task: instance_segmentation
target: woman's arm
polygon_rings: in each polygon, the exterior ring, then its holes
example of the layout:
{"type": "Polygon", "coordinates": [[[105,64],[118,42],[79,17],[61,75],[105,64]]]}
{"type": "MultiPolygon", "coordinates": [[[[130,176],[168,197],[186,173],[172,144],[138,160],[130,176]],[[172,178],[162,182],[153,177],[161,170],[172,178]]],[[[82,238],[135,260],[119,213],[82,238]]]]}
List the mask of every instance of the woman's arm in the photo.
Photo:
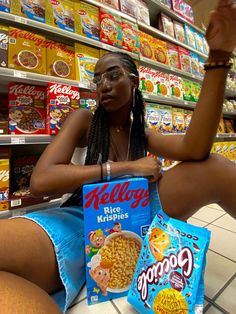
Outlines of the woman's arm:
{"type": "MultiPolygon", "coordinates": [[[[209,153],[216,134],[222,110],[224,97],[226,80],[229,69],[225,68],[214,68],[206,71],[202,86],[200,97],[193,114],[191,122],[185,136],[163,136],[151,130],[147,130],[147,137],[150,152],[169,158],[179,160],[200,160],[206,158],[209,153]]],[[[221,0],[216,10],[212,12],[210,23],[206,36],[211,50],[209,55],[208,62],[225,62],[229,60],[232,51],[234,50],[236,42],[236,10],[235,6],[228,6],[226,0],[221,0]]]]}

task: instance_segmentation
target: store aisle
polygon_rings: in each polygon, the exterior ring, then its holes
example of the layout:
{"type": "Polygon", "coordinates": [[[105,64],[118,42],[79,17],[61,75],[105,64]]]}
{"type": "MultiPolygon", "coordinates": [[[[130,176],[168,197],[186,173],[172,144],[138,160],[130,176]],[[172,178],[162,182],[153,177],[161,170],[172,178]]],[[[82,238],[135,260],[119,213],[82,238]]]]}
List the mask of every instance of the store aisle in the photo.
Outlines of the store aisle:
{"type": "MultiPolygon", "coordinates": [[[[189,220],[190,223],[198,226],[206,227],[212,232],[210,246],[207,255],[207,264],[205,276],[205,313],[210,314],[228,313],[233,314],[236,312],[236,255],[235,242],[236,244],[236,221],[227,214],[216,204],[212,204],[202,208],[194,215],[189,220]]],[[[138,313],[127,303],[126,298],[117,299],[111,302],[102,303],[92,306],[87,306],[85,287],[69,311],[66,314],[101,314],[133,314],[138,313]]]]}

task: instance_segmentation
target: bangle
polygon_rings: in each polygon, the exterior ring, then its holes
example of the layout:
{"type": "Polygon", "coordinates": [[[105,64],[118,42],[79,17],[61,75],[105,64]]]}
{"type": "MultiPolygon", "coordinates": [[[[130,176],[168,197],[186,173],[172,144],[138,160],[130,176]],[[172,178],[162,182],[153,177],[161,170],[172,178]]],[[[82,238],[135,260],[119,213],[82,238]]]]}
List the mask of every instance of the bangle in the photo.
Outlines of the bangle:
{"type": "Polygon", "coordinates": [[[103,166],[102,161],[99,162],[101,170],[101,174],[100,178],[102,182],[104,181],[103,174],[103,166]]]}
{"type": "Polygon", "coordinates": [[[110,181],[111,176],[111,172],[110,169],[111,171],[110,166],[110,161],[107,161],[106,164],[107,178],[106,177],[107,181],[110,181]]]}
{"type": "Polygon", "coordinates": [[[233,63],[230,61],[211,61],[213,62],[208,62],[204,64],[204,68],[205,72],[207,70],[219,68],[223,68],[230,69],[232,67],[233,63]]]}

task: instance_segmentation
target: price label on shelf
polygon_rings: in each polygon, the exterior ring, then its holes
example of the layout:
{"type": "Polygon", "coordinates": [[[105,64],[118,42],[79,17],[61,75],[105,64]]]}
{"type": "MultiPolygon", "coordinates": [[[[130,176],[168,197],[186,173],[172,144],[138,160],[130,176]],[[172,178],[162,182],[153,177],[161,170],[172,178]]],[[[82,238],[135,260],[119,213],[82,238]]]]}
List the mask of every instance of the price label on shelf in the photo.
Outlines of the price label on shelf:
{"type": "Polygon", "coordinates": [[[11,207],[14,207],[21,206],[22,202],[21,199],[14,199],[16,200],[11,200],[11,207]]]}
{"type": "Polygon", "coordinates": [[[15,71],[14,72],[14,77],[23,78],[27,78],[27,74],[25,72],[15,71]]]}
{"type": "Polygon", "coordinates": [[[17,22],[23,24],[27,24],[27,19],[23,18],[24,17],[15,16],[15,22],[17,22]]]}
{"type": "Polygon", "coordinates": [[[16,137],[14,136],[12,137],[11,138],[11,144],[14,144],[12,145],[17,144],[25,144],[25,137],[24,136],[20,137],[16,137]]]}

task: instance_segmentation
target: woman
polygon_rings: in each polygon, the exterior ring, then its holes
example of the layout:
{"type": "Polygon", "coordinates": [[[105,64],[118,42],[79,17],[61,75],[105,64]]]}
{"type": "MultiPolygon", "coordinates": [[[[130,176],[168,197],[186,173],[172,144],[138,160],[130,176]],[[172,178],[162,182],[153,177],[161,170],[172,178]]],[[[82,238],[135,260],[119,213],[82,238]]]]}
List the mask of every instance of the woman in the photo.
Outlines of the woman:
{"type": "Polygon", "coordinates": [[[236,29],[236,8],[225,0],[220,0],[218,7],[211,15],[210,24],[207,35],[210,51],[206,72],[200,98],[188,130],[185,136],[164,136],[152,130],[144,129],[144,106],[141,93],[138,89],[139,82],[137,69],[130,57],[124,54],[110,53],[100,59],[95,67],[94,83],[97,90],[99,104],[94,117],[89,111],[77,110],[70,115],[59,134],[43,153],[35,169],[31,179],[31,191],[36,195],[48,195],[58,193],[74,193],[64,204],[63,208],[51,209],[29,214],[24,217],[8,220],[0,220],[0,280],[1,284],[0,305],[2,313],[60,313],[66,309],[78,293],[84,282],[83,239],[83,216],[81,207],[75,206],[81,203],[81,185],[110,177],[114,178],[122,175],[145,176],[152,181],[158,180],[160,198],[164,209],[168,215],[181,219],[187,219],[199,208],[209,203],[216,202],[236,218],[236,206],[234,193],[236,189],[236,166],[222,157],[209,155],[221,114],[226,79],[229,68],[229,58],[236,45],[236,35],[232,30],[236,29]],[[152,157],[145,157],[146,150],[155,155],[182,161],[179,165],[160,176],[160,165],[152,157]],[[80,148],[87,147],[85,165],[75,165],[70,162],[76,147],[80,148]],[[47,294],[53,294],[54,300],[47,294]],[[108,159],[114,162],[107,163],[108,159]]]}

